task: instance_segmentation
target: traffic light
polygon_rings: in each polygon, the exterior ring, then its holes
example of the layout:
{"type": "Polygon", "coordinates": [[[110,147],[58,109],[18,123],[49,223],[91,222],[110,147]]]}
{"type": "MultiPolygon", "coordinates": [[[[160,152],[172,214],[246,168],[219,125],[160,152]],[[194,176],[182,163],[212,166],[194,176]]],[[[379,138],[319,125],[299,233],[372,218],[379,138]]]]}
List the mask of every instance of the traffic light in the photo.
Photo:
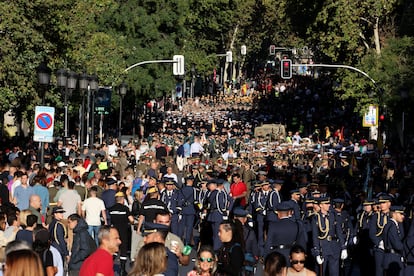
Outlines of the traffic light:
{"type": "Polygon", "coordinates": [[[185,75],[185,69],[184,56],[182,55],[174,55],[173,58],[174,63],[173,64],[173,73],[176,77],[177,76],[185,75]]]}
{"type": "Polygon", "coordinates": [[[283,59],[281,62],[281,78],[284,79],[291,79],[292,77],[292,61],[289,59],[283,59]]]}
{"type": "Polygon", "coordinates": [[[226,63],[232,63],[232,51],[227,51],[226,54],[226,63]]]}
{"type": "Polygon", "coordinates": [[[269,55],[275,55],[276,51],[276,49],[275,45],[270,45],[269,50],[269,55]]]}

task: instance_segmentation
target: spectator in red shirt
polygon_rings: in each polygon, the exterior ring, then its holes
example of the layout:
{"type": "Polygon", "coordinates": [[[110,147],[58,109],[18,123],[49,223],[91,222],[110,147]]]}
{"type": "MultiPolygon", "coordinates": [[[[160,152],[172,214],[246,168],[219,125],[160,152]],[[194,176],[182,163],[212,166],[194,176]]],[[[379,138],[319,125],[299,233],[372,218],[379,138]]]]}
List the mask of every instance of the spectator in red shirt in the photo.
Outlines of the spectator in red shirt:
{"type": "Polygon", "coordinates": [[[242,180],[239,174],[235,173],[234,175],[233,173],[233,183],[230,188],[230,195],[234,200],[234,204],[233,208],[241,207],[245,207],[246,205],[247,186],[246,185],[242,180]]]}
{"type": "Polygon", "coordinates": [[[121,242],[118,231],[117,232],[116,228],[104,225],[99,229],[98,237],[100,245],[98,249],[84,261],[81,267],[79,275],[86,276],[95,276],[99,275],[110,276],[114,276],[113,265],[113,254],[119,251],[119,246],[121,242]]]}

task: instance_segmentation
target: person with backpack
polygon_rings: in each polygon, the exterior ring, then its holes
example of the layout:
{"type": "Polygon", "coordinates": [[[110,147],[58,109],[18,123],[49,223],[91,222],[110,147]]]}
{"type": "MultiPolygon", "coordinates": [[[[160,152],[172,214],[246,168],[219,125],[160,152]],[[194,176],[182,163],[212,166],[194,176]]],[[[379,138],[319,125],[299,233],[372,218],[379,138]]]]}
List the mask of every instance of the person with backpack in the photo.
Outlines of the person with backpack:
{"type": "Polygon", "coordinates": [[[94,240],[90,235],[88,231],[88,225],[84,219],[77,214],[71,214],[68,218],[68,224],[71,230],[72,229],[74,234],[72,246],[70,255],[68,265],[69,276],[78,276],[81,267],[86,258],[90,256],[98,248],[94,240]]]}
{"type": "Polygon", "coordinates": [[[235,223],[231,221],[225,220],[220,224],[219,229],[218,235],[222,243],[222,245],[218,252],[218,257],[217,276],[237,276],[241,275],[242,269],[244,262],[244,254],[243,249],[244,245],[243,234],[237,228],[235,223]]]}

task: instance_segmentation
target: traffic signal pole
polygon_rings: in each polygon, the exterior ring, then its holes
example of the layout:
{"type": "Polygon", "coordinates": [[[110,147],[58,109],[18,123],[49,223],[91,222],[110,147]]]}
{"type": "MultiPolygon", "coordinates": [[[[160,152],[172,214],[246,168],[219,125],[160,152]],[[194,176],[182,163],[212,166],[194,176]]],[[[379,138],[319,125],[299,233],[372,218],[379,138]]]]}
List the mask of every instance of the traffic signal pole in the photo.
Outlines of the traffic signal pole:
{"type": "Polygon", "coordinates": [[[124,72],[127,72],[132,69],[139,66],[147,64],[162,63],[178,63],[178,61],[174,60],[150,60],[148,61],[143,61],[132,65],[125,69],[124,72]]]}
{"type": "Polygon", "coordinates": [[[371,78],[368,74],[361,70],[355,67],[346,65],[341,65],[323,64],[293,64],[290,66],[295,67],[300,67],[304,66],[311,67],[317,67],[336,68],[343,68],[352,70],[357,72],[363,75],[369,79],[380,92],[381,90],[378,86],[375,80],[371,78]]]}

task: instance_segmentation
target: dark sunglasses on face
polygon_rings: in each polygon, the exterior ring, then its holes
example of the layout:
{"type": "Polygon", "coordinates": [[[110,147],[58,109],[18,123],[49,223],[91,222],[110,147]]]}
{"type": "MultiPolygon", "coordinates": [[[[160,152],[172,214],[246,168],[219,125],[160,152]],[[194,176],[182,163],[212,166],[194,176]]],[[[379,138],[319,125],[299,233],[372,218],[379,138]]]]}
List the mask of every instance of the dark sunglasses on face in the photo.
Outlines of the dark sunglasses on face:
{"type": "Polygon", "coordinates": [[[305,260],[291,260],[291,264],[295,265],[296,264],[305,264],[305,260]]]}
{"type": "Polygon", "coordinates": [[[206,261],[210,263],[211,262],[213,261],[213,258],[205,258],[201,257],[200,256],[199,261],[204,262],[206,261]]]}

